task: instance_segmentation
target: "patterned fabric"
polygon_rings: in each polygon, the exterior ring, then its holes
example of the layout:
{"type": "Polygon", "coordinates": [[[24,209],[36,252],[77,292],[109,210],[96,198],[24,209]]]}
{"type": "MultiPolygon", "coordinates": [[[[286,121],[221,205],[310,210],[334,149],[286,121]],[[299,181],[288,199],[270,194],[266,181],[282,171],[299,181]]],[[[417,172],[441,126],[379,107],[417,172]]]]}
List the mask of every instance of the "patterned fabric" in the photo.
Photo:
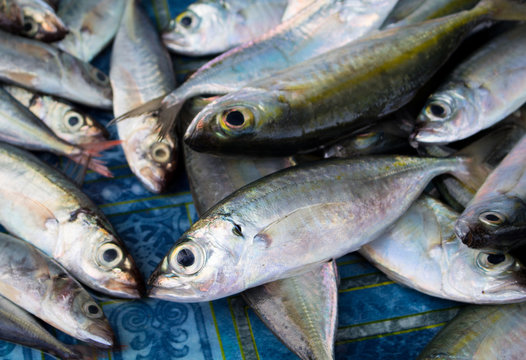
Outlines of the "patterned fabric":
{"type": "MultiPolygon", "coordinates": [[[[132,360],[155,359],[225,359],[229,360],[298,359],[265,326],[239,295],[208,303],[182,304],[153,300],[128,301],[105,298],[98,298],[115,332],[117,340],[116,350],[100,353],[98,359],[132,360]]],[[[414,359],[436,332],[459,311],[460,304],[430,297],[393,283],[360,256],[352,254],[338,260],[341,281],[339,303],[339,325],[336,342],[336,359],[382,360],[414,359]]],[[[126,244],[146,280],[175,241],[197,218],[184,171],[180,170],[170,192],[163,195],[153,195],[146,190],[129,170],[120,149],[111,149],[103,157],[116,177],[109,180],[91,172],[87,174],[84,190],[105,212],[126,244]]],[[[0,341],[0,359],[52,359],[40,352],[0,341]]],[[[153,0],[154,6],[148,2],[143,3],[157,23],[167,23],[161,16],[168,8],[164,0],[153,0]],[[155,17],[153,8],[163,10],[155,17]]],[[[106,49],[93,63],[107,73],[109,69],[109,54],[111,49],[106,49]]],[[[170,14],[177,14],[192,1],[177,0],[169,3],[170,14]]],[[[112,119],[112,113],[91,111],[91,114],[104,123],[112,119]]],[[[65,343],[75,343],[75,339],[51,329],[65,343]]],[[[56,162],[55,158],[43,155],[49,162],[56,162]]],[[[110,131],[116,139],[116,130],[114,126],[110,131]]]]}

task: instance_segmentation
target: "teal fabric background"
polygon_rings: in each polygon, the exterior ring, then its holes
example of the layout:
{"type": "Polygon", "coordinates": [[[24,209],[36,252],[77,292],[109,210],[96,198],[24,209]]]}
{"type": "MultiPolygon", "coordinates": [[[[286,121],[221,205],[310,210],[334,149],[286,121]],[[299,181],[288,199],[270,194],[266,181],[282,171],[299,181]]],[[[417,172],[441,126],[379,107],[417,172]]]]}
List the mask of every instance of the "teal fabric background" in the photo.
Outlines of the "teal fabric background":
{"type": "MultiPolygon", "coordinates": [[[[99,359],[133,360],[152,359],[225,359],[229,360],[276,359],[297,359],[294,355],[269,331],[239,295],[208,303],[182,304],[154,300],[126,301],[98,297],[119,341],[115,350],[101,353],[99,359]]],[[[336,342],[336,359],[414,359],[436,332],[458,311],[460,304],[430,297],[393,283],[358,255],[352,254],[338,260],[341,282],[339,301],[339,325],[336,342]]],[[[146,279],[175,241],[197,218],[182,165],[168,194],[155,195],[148,192],[128,169],[121,149],[117,148],[106,152],[104,157],[115,176],[111,179],[103,178],[92,172],[87,173],[84,190],[106,213],[131,252],[146,279]]],[[[163,17],[169,7],[170,14],[176,14],[192,1],[161,1],[143,1],[143,5],[158,24],[166,22],[163,17]]],[[[0,341],[0,359],[52,359],[40,352],[0,341]]],[[[108,73],[110,48],[95,59],[94,64],[108,73]]],[[[106,124],[112,117],[111,113],[88,110],[91,114],[106,124]]],[[[72,343],[76,341],[65,335],[54,332],[63,342],[72,343]]],[[[42,155],[46,160],[59,166],[64,165],[52,156],[42,155]]],[[[116,138],[116,128],[110,128],[112,138],[116,138]]],[[[174,63],[179,66],[186,60],[175,59],[174,63]]]]}

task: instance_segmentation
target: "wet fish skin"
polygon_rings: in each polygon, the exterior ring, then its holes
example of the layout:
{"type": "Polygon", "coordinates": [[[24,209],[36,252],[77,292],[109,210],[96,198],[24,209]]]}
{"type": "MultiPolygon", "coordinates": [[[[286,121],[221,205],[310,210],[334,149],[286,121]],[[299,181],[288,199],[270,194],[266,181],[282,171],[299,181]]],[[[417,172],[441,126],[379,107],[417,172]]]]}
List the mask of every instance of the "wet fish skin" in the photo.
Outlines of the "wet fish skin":
{"type": "Polygon", "coordinates": [[[418,196],[431,178],[442,173],[453,172],[459,174],[465,171],[468,163],[461,159],[434,159],[403,157],[380,157],[351,160],[327,160],[306,166],[282,170],[241,188],[213,207],[180,238],[159,265],[150,278],[150,296],[171,301],[191,302],[215,299],[230,295],[264,283],[300,274],[325,261],[342,256],[377,237],[404,212],[418,196]],[[298,249],[302,249],[303,256],[297,257],[298,249]],[[341,244],[333,239],[346,239],[341,244]],[[330,245],[323,239],[331,239],[330,245]]]}
{"type": "Polygon", "coordinates": [[[464,139],[504,119],[526,102],[526,61],[523,55],[526,51],[526,45],[523,40],[526,35],[526,25],[521,25],[501,35],[476,52],[456,69],[443,84],[428,100],[418,119],[418,125],[412,137],[416,143],[429,144],[442,144],[464,139]]]}
{"type": "Polygon", "coordinates": [[[22,30],[23,25],[23,16],[22,11],[16,2],[16,0],[2,0],[0,3],[0,28],[8,31],[15,32],[22,30]]]}
{"type": "Polygon", "coordinates": [[[522,138],[489,176],[477,192],[457,221],[455,231],[458,237],[467,245],[474,248],[487,248],[507,251],[522,244],[526,236],[526,163],[523,158],[526,151],[526,135],[522,138]]]}
{"type": "Polygon", "coordinates": [[[413,24],[430,19],[434,19],[456,13],[457,12],[473,8],[480,0],[429,0],[425,1],[407,16],[392,26],[402,26],[410,24],[413,24]]]}
{"type": "MultiPolygon", "coordinates": [[[[176,87],[172,64],[169,54],[164,48],[153,25],[148,21],[147,17],[133,1],[129,1],[113,46],[111,61],[110,77],[114,91],[114,115],[120,115],[150,100],[171,92],[176,87]]],[[[159,134],[157,113],[147,113],[117,124],[117,129],[127,161],[132,171],[150,192],[159,193],[164,191],[176,168],[177,162],[177,139],[173,134],[169,134],[161,139],[159,134]]]]}
{"type": "Polygon", "coordinates": [[[454,226],[459,214],[433,198],[423,195],[411,207],[388,231],[372,242],[361,247],[360,253],[393,280],[429,295],[462,302],[481,304],[497,304],[519,302],[526,300],[526,268],[517,260],[510,255],[492,251],[471,249],[463,244],[455,235],[454,226]]]}
{"type": "Polygon", "coordinates": [[[242,149],[257,154],[285,155],[312,149],[332,140],[343,132],[358,129],[376,118],[392,113],[407,103],[421,86],[431,77],[457,47],[468,32],[494,14],[501,2],[485,1],[474,9],[423,23],[387,30],[329,52],[263,79],[254,82],[213,102],[199,113],[186,131],[184,141],[196,151],[223,153],[237,153],[242,149]],[[419,49],[418,56],[414,56],[415,48],[419,49]]]}
{"type": "Polygon", "coordinates": [[[2,59],[0,66],[0,81],[17,85],[43,93],[60,97],[78,103],[93,107],[104,109],[110,109],[112,105],[112,92],[108,77],[98,69],[50,45],[34,40],[16,36],[5,32],[0,32],[0,55],[2,59]]]}
{"type": "Polygon", "coordinates": [[[92,201],[64,176],[48,166],[29,153],[6,144],[0,144],[0,197],[7,206],[0,208],[0,222],[9,232],[30,242],[57,261],[82,283],[102,293],[121,298],[139,298],[142,290],[142,279],[133,259],[103,213],[94,205],[92,201]]]}
{"type": "Polygon", "coordinates": [[[24,241],[5,234],[0,234],[0,265],[2,269],[0,277],[0,293],[9,300],[21,306],[27,311],[64,332],[80,340],[102,347],[111,347],[113,343],[113,333],[101,307],[96,303],[82,286],[60,266],[36,248],[24,241]]]}
{"type": "Polygon", "coordinates": [[[55,97],[44,95],[24,89],[20,87],[11,85],[4,85],[3,88],[5,90],[18,101],[26,107],[36,116],[41,120],[60,138],[71,144],[78,145],[100,142],[105,141],[109,135],[105,127],[70,103],[55,97]]]}
{"type": "Polygon", "coordinates": [[[526,327],[525,329],[526,303],[495,306],[471,306],[461,309],[457,316],[442,328],[421,353],[417,359],[421,360],[443,359],[448,360],[455,360],[512,359],[523,359],[524,353],[526,327]]]}
{"type": "Polygon", "coordinates": [[[52,42],[60,40],[64,38],[68,32],[68,29],[61,19],[57,15],[52,7],[45,0],[15,0],[22,10],[23,14],[23,27],[21,34],[27,37],[33,38],[37,40],[48,42],[52,42]]]}
{"type": "Polygon", "coordinates": [[[288,0],[199,0],[189,5],[187,9],[182,12],[170,21],[169,29],[164,32],[162,37],[164,43],[170,51],[188,56],[202,56],[221,53],[229,49],[256,38],[279,25],[288,3],[288,0]]]}
{"type": "Polygon", "coordinates": [[[67,26],[69,31],[65,38],[60,41],[56,44],[59,48],[67,52],[84,61],[89,62],[113,39],[118,29],[127,1],[123,0],[106,1],[102,0],[85,0],[81,1],[69,0],[61,0],[58,9],[57,13],[67,26]]]}

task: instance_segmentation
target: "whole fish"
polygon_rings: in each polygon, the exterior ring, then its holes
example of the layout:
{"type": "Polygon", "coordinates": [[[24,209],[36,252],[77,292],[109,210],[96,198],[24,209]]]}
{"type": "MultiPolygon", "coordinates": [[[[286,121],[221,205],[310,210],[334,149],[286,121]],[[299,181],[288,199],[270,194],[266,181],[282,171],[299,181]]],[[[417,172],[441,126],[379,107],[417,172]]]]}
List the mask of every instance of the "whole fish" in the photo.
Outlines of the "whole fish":
{"type": "Polygon", "coordinates": [[[83,345],[67,345],[59,341],[40,325],[36,319],[24,310],[0,295],[0,340],[7,341],[41,350],[58,358],[65,359],[83,359],[83,352],[79,351],[85,348],[78,349],[83,345]]]}
{"type": "MultiPolygon", "coordinates": [[[[133,1],[129,1],[114,43],[111,58],[111,66],[110,77],[114,91],[114,115],[120,115],[154,98],[167,94],[175,88],[175,77],[169,54],[164,48],[155,29],[146,16],[133,1]]],[[[170,134],[161,139],[159,134],[157,113],[148,113],[133,118],[125,122],[118,123],[117,127],[127,161],[132,171],[150,191],[157,193],[162,192],[165,188],[176,167],[177,155],[177,139],[170,134]]]]}
{"type": "Polygon", "coordinates": [[[510,255],[492,251],[483,251],[472,249],[464,245],[455,235],[454,224],[459,215],[438,201],[428,196],[422,196],[388,231],[372,242],[361,247],[360,253],[370,261],[390,278],[412,288],[430,295],[456,301],[472,303],[506,303],[526,301],[526,268],[510,255]]]}
{"type": "Polygon", "coordinates": [[[284,155],[312,149],[336,138],[343,132],[357,129],[377,118],[393,112],[406,104],[447,59],[471,30],[488,19],[526,19],[526,4],[520,4],[515,0],[484,0],[474,9],[438,19],[383,31],[367,38],[351,43],[263,79],[254,82],[211,103],[198,114],[185,133],[185,141],[193,150],[220,153],[238,153],[242,149],[243,153],[284,155]]]}
{"type": "Polygon", "coordinates": [[[101,307],[95,302],[84,288],[60,266],[55,262],[29,243],[5,234],[0,234],[0,294],[29,312],[62,331],[76,338],[100,347],[111,347],[113,343],[113,333],[101,307]]]}
{"type": "Polygon", "coordinates": [[[199,0],[192,3],[171,21],[169,27],[163,34],[163,41],[169,50],[180,54],[192,56],[201,56],[220,53],[258,37],[279,25],[283,16],[288,3],[288,0],[199,0]]]}
{"type": "Polygon", "coordinates": [[[9,31],[14,32],[21,31],[23,27],[23,14],[21,9],[16,2],[16,0],[0,0],[0,28],[9,31]]]}
{"type": "Polygon", "coordinates": [[[187,99],[202,95],[217,95],[235,91],[251,81],[263,77],[340,46],[358,38],[379,27],[396,2],[395,0],[318,0],[270,32],[255,41],[239,46],[216,58],[202,67],[178,88],[168,95],[151,101],[120,117],[126,118],[153,111],[160,111],[162,134],[166,134],[171,129],[175,127],[176,116],[187,99]]]}
{"type": "Polygon", "coordinates": [[[65,38],[56,44],[61,49],[84,61],[89,62],[111,41],[117,32],[124,9],[127,1],[123,0],[103,1],[105,0],[85,0],[81,1],[69,0],[61,0],[59,6],[57,13],[67,26],[69,31],[65,38]]]}
{"type": "Polygon", "coordinates": [[[77,108],[73,104],[55,97],[36,93],[17,86],[8,85],[4,85],[3,88],[20,103],[26,107],[36,116],[41,120],[60,138],[71,144],[79,145],[102,142],[109,136],[107,130],[100,123],[77,108]]]}
{"type": "Polygon", "coordinates": [[[441,329],[439,333],[435,336],[418,357],[419,360],[441,359],[446,360],[490,360],[494,359],[505,360],[519,360],[524,358],[524,349],[526,345],[526,328],[525,324],[526,314],[526,303],[495,306],[471,306],[463,308],[454,319],[441,329]]]}
{"type": "Polygon", "coordinates": [[[98,291],[113,296],[127,298],[140,298],[142,280],[132,258],[106,218],[87,196],[65,177],[29,153],[6,144],[0,144],[0,197],[4,205],[0,209],[0,223],[11,233],[28,241],[56,260],[81,282],[98,291]]]}
{"type": "Polygon", "coordinates": [[[23,28],[21,32],[24,36],[47,42],[51,42],[63,39],[68,32],[68,28],[57,15],[52,7],[45,0],[15,0],[18,5],[22,9],[23,15],[23,28]]]}
{"type": "Polygon", "coordinates": [[[498,37],[479,50],[457,68],[444,83],[428,100],[418,119],[418,124],[412,139],[418,143],[448,143],[466,138],[504,119],[526,102],[526,60],[524,56],[526,52],[526,25],[520,25],[498,37]]]}
{"type": "Polygon", "coordinates": [[[6,142],[31,150],[49,151],[59,155],[64,155],[76,162],[87,166],[97,172],[105,176],[112,177],[111,172],[99,161],[95,159],[91,159],[92,156],[99,156],[98,152],[115,145],[115,142],[106,142],[87,145],[91,148],[83,148],[70,144],[59,138],[30,111],[17,101],[10,95],[4,89],[0,88],[0,140],[6,142]]]}
{"type": "Polygon", "coordinates": [[[20,37],[4,32],[0,32],[0,56],[2,60],[0,64],[0,81],[14,84],[40,92],[64,98],[78,103],[97,108],[110,109],[112,105],[112,92],[108,77],[100,70],[50,45],[34,40],[20,37]]]}
{"type": "Polygon", "coordinates": [[[401,157],[379,157],[373,158],[325,160],[320,162],[279,171],[241,188],[214,206],[184,233],[161,262],[149,280],[150,296],[173,301],[193,302],[211,300],[234,294],[252,287],[312,270],[312,266],[343,255],[376,238],[405,212],[432,178],[443,173],[453,173],[471,182],[477,175],[467,176],[469,160],[460,158],[440,159],[401,157]]]}
{"type": "Polygon", "coordinates": [[[491,173],[475,195],[457,221],[455,231],[458,237],[467,245],[474,248],[487,248],[505,251],[525,243],[526,237],[526,159],[524,155],[526,151],[526,135],[524,135],[511,151],[491,173]]]}

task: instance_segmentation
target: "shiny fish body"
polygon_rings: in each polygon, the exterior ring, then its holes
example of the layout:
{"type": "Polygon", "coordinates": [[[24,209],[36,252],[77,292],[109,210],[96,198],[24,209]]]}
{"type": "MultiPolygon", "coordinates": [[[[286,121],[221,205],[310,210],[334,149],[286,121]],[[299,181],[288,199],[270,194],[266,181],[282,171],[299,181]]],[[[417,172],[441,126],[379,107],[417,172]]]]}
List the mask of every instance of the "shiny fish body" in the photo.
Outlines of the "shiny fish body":
{"type": "Polygon", "coordinates": [[[67,28],[60,18],[57,15],[52,7],[45,0],[15,0],[18,5],[21,9],[23,13],[23,27],[21,34],[27,37],[46,42],[51,42],[63,39],[68,32],[67,28]]]}
{"type": "MultiPolygon", "coordinates": [[[[147,101],[169,93],[175,88],[175,77],[169,55],[164,48],[155,30],[145,14],[137,6],[134,1],[129,1],[114,43],[111,59],[111,66],[110,77],[114,91],[114,115],[119,115],[138,106],[147,101]]],[[[160,140],[158,125],[158,113],[147,113],[117,124],[119,139],[124,140],[122,144],[127,161],[132,171],[150,191],[158,193],[163,191],[176,166],[177,156],[177,139],[171,133],[160,140]]]]}
{"type": "Polygon", "coordinates": [[[98,69],[50,45],[34,40],[15,36],[4,32],[0,32],[0,56],[2,60],[0,64],[0,81],[14,84],[44,93],[61,97],[82,104],[98,108],[110,109],[112,105],[112,93],[108,77],[98,69]]]}
{"type": "Polygon", "coordinates": [[[526,346],[526,303],[498,306],[472,306],[462,309],[453,320],[446,325],[430,342],[418,357],[419,360],[443,359],[448,360],[519,360],[524,358],[524,350],[526,346]]]}
{"type": "Polygon", "coordinates": [[[20,31],[23,26],[23,14],[21,9],[18,5],[15,0],[0,0],[0,28],[8,31],[15,32],[20,31]]]}
{"type": "Polygon", "coordinates": [[[467,245],[474,248],[486,248],[497,249],[506,251],[516,246],[522,245],[526,236],[526,137],[525,134],[511,151],[491,173],[475,195],[459,218],[455,228],[456,234],[467,245]]]}
{"type": "Polygon", "coordinates": [[[361,248],[360,253],[393,280],[429,295],[462,302],[484,304],[514,303],[526,300],[526,268],[510,255],[471,249],[464,245],[455,235],[454,226],[458,214],[431,197],[423,196],[385,233],[377,239],[361,248]]]}
{"type": "Polygon", "coordinates": [[[384,28],[394,23],[398,22],[402,20],[408,16],[414,11],[423,3],[427,0],[399,0],[393,9],[383,23],[381,28],[384,28]]]}
{"type": "Polygon", "coordinates": [[[445,82],[428,100],[418,119],[418,125],[414,135],[414,140],[419,143],[448,143],[466,138],[504,119],[526,102],[526,43],[524,39],[526,35],[526,25],[521,25],[491,41],[458,67],[445,82]]]}
{"type": "Polygon", "coordinates": [[[0,197],[4,205],[0,209],[0,223],[11,233],[28,241],[56,260],[81,282],[100,292],[117,297],[132,298],[139,298],[142,283],[141,278],[132,258],[106,218],[90,199],[65,177],[30,154],[6,144],[0,144],[0,197]]]}
{"type": "Polygon", "coordinates": [[[17,86],[5,85],[2,87],[20,103],[26,107],[36,116],[41,120],[60,138],[71,144],[80,145],[105,141],[108,136],[106,129],[94,119],[73,106],[71,103],[58,98],[33,92],[17,86]]]}
{"type": "Polygon", "coordinates": [[[277,172],[241,188],[213,207],[182,236],[161,262],[150,279],[150,296],[168,300],[189,302],[210,300],[234,294],[255,286],[306,272],[319,263],[342,256],[377,237],[405,211],[434,176],[448,172],[463,173],[467,164],[463,159],[435,159],[400,157],[381,157],[350,160],[327,160],[299,168],[295,167],[277,172]]]}
{"type": "Polygon", "coordinates": [[[111,41],[117,32],[124,9],[126,5],[127,0],[115,0],[111,1],[97,0],[84,0],[80,1],[68,0],[61,0],[59,6],[57,13],[68,27],[69,31],[65,38],[56,44],[59,48],[84,61],[89,62],[111,41]]]}
{"type": "Polygon", "coordinates": [[[484,1],[474,9],[423,23],[383,31],[367,38],[351,43],[263,79],[252,83],[215,101],[206,107],[197,115],[185,133],[185,141],[193,150],[220,153],[238,153],[242,148],[245,153],[283,155],[312,149],[336,138],[343,132],[357,129],[377,118],[395,111],[408,102],[416,92],[438,69],[472,29],[495,12],[499,2],[484,1]],[[419,56],[414,55],[416,48],[419,56]]]}
{"type": "Polygon", "coordinates": [[[186,100],[199,95],[211,95],[224,94],[238,89],[251,81],[273,73],[333,49],[358,38],[379,27],[396,2],[392,0],[375,0],[371,1],[355,0],[321,0],[315,2],[271,32],[252,42],[235,48],[211,61],[202,67],[190,78],[163,100],[160,110],[164,111],[162,127],[165,131],[173,126],[177,114],[186,100]]]}
{"type": "Polygon", "coordinates": [[[201,56],[221,53],[229,49],[256,38],[279,25],[289,1],[284,0],[199,0],[189,5],[187,9],[175,17],[170,23],[169,31],[163,32],[163,41],[169,50],[180,54],[192,56],[201,56]]]}
{"type": "Polygon", "coordinates": [[[103,347],[111,347],[113,343],[113,334],[110,326],[104,315],[102,308],[96,303],[82,286],[61,267],[37,249],[24,241],[5,234],[0,234],[0,294],[29,312],[62,331],[78,339],[103,347]]]}
{"type": "Polygon", "coordinates": [[[438,18],[464,10],[467,10],[474,7],[481,0],[426,0],[417,8],[406,17],[397,22],[394,26],[402,26],[410,24],[414,24],[425,20],[438,18]]]}

